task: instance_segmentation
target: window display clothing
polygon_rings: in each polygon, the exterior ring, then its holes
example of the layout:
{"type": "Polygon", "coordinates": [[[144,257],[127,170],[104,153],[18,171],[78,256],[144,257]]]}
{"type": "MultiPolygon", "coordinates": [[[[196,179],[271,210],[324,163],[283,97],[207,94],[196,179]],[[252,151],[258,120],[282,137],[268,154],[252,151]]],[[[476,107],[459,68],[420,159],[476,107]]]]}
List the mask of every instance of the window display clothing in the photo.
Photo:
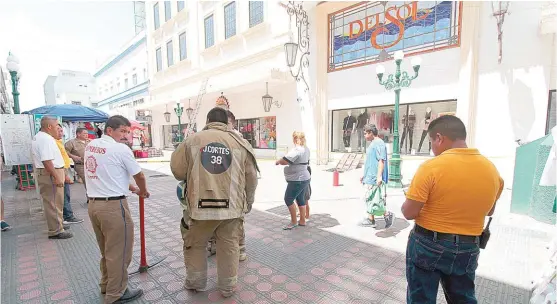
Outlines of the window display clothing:
{"type": "MultiPolygon", "coordinates": [[[[426,112],[424,120],[424,125],[419,145],[417,152],[421,152],[421,148],[425,138],[427,135],[427,131],[430,123],[432,119],[432,115],[431,111],[427,112],[426,112]]],[[[429,148],[428,152],[431,151],[431,141],[428,140],[429,144],[429,148]]]]}
{"type": "Polygon", "coordinates": [[[368,117],[368,123],[371,124],[375,125],[378,129],[379,130],[392,130],[393,128],[393,111],[389,111],[391,112],[372,112],[368,116],[367,112],[366,114],[368,117]]]}
{"type": "Polygon", "coordinates": [[[364,135],[364,126],[368,123],[369,119],[369,115],[368,114],[365,110],[358,116],[357,121],[356,127],[357,137],[357,145],[358,149],[363,150],[361,151],[365,150],[366,144],[365,136],[364,135]]]}
{"type": "Polygon", "coordinates": [[[413,142],[413,135],[414,127],[416,119],[415,114],[411,113],[411,114],[403,116],[402,122],[403,126],[403,131],[400,143],[400,147],[401,151],[404,146],[406,135],[408,135],[408,141],[406,141],[406,145],[405,149],[407,153],[412,150],[413,142]],[[409,145],[408,147],[408,143],[409,141],[409,145]]]}
{"type": "Polygon", "coordinates": [[[345,117],[343,121],[343,140],[345,147],[349,147],[350,146],[350,142],[351,136],[354,126],[357,122],[357,120],[354,116],[350,115],[346,117],[345,117]]]}

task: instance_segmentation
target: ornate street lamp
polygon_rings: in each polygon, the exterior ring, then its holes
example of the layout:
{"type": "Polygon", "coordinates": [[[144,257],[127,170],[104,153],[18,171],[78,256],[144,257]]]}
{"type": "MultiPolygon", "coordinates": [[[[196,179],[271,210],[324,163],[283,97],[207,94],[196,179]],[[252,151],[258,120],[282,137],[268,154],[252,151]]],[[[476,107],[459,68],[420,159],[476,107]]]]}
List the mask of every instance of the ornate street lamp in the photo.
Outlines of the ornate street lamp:
{"type": "Polygon", "coordinates": [[[171,114],[172,113],[168,112],[168,105],[166,105],[166,112],[163,113],[164,116],[167,123],[170,122],[171,114]]]}
{"type": "Polygon", "coordinates": [[[384,66],[378,65],[376,69],[377,76],[380,84],[384,86],[388,90],[394,90],[395,94],[394,132],[393,139],[393,152],[389,168],[389,187],[394,188],[402,188],[401,164],[399,134],[398,126],[399,124],[399,110],[400,92],[402,87],[409,87],[414,79],[418,77],[421,62],[421,58],[417,57],[413,58],[412,63],[414,72],[414,76],[409,76],[406,71],[401,72],[400,68],[404,55],[403,51],[396,51],[394,55],[396,70],[394,75],[392,74],[388,75],[387,80],[383,82],[383,76],[385,72],[384,66]]]}
{"type": "Polygon", "coordinates": [[[303,8],[303,3],[297,4],[293,1],[289,1],[286,7],[288,13],[290,17],[290,21],[289,25],[291,25],[293,15],[296,19],[297,35],[296,43],[291,35],[290,39],[291,41],[284,44],[286,59],[286,63],[290,70],[291,75],[295,78],[297,82],[303,81],[305,88],[305,92],[309,92],[309,86],[305,77],[304,69],[309,67],[309,24],[307,12],[303,8]],[[301,56],[297,56],[299,52],[301,56]]]}
{"type": "Polygon", "coordinates": [[[21,78],[21,74],[19,66],[19,59],[10,52],[8,57],[6,67],[10,73],[12,84],[12,92],[14,103],[13,110],[15,114],[20,114],[19,101],[19,96],[20,94],[18,90],[19,79],[21,78]]]}
{"type": "Polygon", "coordinates": [[[184,111],[186,111],[186,115],[188,119],[188,121],[191,125],[191,116],[193,113],[194,109],[192,108],[191,107],[191,99],[189,99],[188,104],[188,108],[184,111]]]}
{"type": "Polygon", "coordinates": [[[175,112],[178,118],[178,128],[179,132],[177,140],[179,144],[180,143],[182,142],[182,132],[181,117],[183,113],[183,108],[179,102],[177,102],[177,106],[174,109],[175,112]]]}
{"type": "Polygon", "coordinates": [[[278,108],[280,108],[282,105],[283,104],[278,102],[280,101],[273,101],[273,97],[268,93],[268,82],[266,82],[266,94],[262,96],[262,100],[265,112],[269,112],[273,104],[278,108]]]}

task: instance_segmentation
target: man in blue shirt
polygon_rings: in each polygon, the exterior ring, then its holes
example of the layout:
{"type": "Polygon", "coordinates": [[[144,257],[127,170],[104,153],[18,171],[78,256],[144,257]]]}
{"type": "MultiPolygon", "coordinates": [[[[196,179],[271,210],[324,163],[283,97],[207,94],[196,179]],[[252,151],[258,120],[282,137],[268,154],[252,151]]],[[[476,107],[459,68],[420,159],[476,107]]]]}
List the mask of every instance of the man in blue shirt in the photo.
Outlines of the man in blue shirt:
{"type": "Polygon", "coordinates": [[[366,141],[371,141],[367,150],[366,161],[364,167],[364,174],[360,181],[365,185],[366,191],[366,200],[368,217],[363,220],[360,225],[368,227],[376,228],[375,215],[384,216],[385,222],[385,228],[391,227],[394,220],[394,216],[392,212],[384,211],[376,211],[377,204],[382,200],[384,205],[385,203],[382,196],[386,194],[386,184],[388,180],[387,149],[383,140],[378,137],[378,129],[374,124],[369,124],[364,127],[364,134],[366,141]]]}

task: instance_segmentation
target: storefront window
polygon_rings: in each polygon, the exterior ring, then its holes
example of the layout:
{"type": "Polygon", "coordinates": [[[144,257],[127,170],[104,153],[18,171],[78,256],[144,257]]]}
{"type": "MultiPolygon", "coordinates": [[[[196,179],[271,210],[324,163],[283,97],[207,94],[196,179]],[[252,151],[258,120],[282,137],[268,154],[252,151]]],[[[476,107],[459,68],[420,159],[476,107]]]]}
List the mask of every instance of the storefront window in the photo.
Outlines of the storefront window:
{"type": "Polygon", "coordinates": [[[132,143],[132,147],[137,148],[147,148],[152,147],[151,124],[144,122],[140,122],[140,125],[145,128],[144,129],[134,128],[132,128],[131,137],[132,143]]]}
{"type": "MultiPolygon", "coordinates": [[[[379,137],[383,139],[387,145],[389,153],[392,153],[392,149],[394,126],[394,106],[383,106],[379,107],[375,107],[339,110],[332,111],[332,152],[336,152],[365,153],[366,148],[369,144],[364,137],[363,129],[366,124],[375,124],[379,131],[379,137]]],[[[456,101],[438,102],[401,105],[399,109],[400,118],[399,123],[400,148],[401,154],[422,155],[430,155],[431,146],[427,134],[427,128],[430,121],[441,115],[454,115],[456,111],[456,101]]]]}
{"type": "Polygon", "coordinates": [[[237,119],[237,129],[250,144],[251,144],[253,148],[264,149],[276,149],[276,118],[274,115],[269,117],[265,117],[249,119],[237,119]]]}
{"type": "Polygon", "coordinates": [[[556,111],[557,104],[556,106],[556,94],[557,96],[556,90],[551,90],[549,96],[548,109],[546,127],[546,134],[550,133],[552,128],[556,126],[557,122],[556,111]]]}
{"type": "MultiPolygon", "coordinates": [[[[177,125],[164,125],[163,128],[163,145],[165,149],[174,149],[174,145],[180,143],[178,142],[179,126],[177,125]]],[[[185,135],[187,131],[188,125],[189,124],[183,124],[182,127],[182,139],[185,138],[185,135]]],[[[193,132],[197,132],[196,128],[194,128],[193,132]]]]}

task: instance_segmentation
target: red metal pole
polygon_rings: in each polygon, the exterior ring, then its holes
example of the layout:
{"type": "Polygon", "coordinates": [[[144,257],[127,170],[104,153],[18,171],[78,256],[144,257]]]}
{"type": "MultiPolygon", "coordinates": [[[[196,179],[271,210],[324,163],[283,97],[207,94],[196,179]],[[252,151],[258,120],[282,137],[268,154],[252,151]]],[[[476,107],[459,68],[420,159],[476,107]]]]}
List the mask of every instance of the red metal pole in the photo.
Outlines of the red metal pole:
{"type": "Polygon", "coordinates": [[[333,171],[333,186],[337,187],[338,185],[339,187],[339,174],[338,170],[335,169],[334,173],[333,171]]]}
{"type": "Polygon", "coordinates": [[[140,236],[141,250],[141,254],[139,270],[140,273],[145,272],[146,272],[148,268],[146,254],[145,234],[144,215],[144,199],[143,197],[139,197],[139,202],[140,224],[140,236]]]}

